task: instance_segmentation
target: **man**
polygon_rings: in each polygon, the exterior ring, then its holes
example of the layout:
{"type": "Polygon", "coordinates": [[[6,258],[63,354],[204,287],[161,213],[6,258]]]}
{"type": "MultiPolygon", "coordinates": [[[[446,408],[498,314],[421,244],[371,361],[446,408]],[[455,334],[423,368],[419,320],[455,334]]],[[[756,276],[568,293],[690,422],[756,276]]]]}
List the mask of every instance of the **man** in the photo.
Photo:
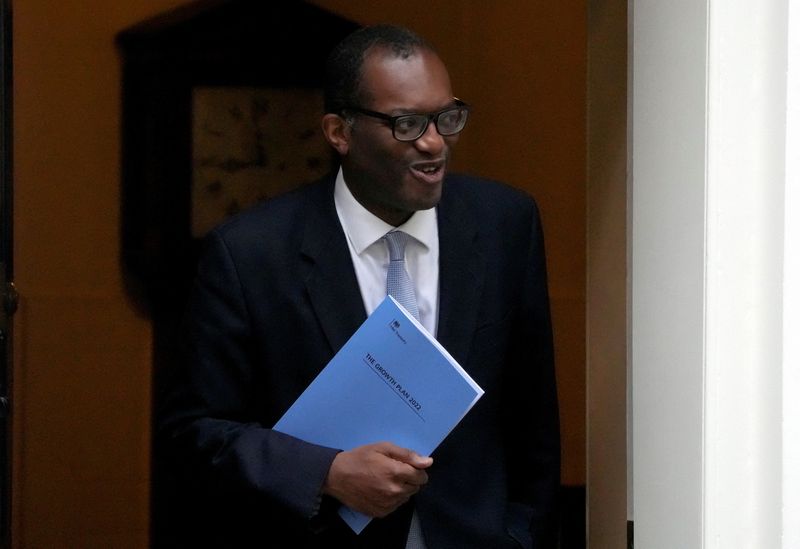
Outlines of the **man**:
{"type": "Polygon", "coordinates": [[[551,547],[559,476],[558,419],[542,233],[535,203],[522,193],[495,183],[446,173],[450,152],[466,122],[468,107],[453,96],[447,69],[431,47],[410,31],[392,26],[364,28],[343,41],[329,59],[323,134],[341,158],[337,175],[265,203],[212,231],[187,316],[186,361],[161,417],[159,432],[187,482],[197,508],[191,531],[203,533],[195,542],[217,547],[270,546],[272,540],[288,539],[286,547],[399,547],[454,548],[551,547]],[[422,456],[385,440],[344,452],[307,443],[270,429],[386,294],[387,244],[383,236],[397,230],[406,234],[405,259],[420,319],[485,391],[485,395],[432,455],[422,456]],[[358,537],[335,514],[341,503],[376,518],[358,537]]]}

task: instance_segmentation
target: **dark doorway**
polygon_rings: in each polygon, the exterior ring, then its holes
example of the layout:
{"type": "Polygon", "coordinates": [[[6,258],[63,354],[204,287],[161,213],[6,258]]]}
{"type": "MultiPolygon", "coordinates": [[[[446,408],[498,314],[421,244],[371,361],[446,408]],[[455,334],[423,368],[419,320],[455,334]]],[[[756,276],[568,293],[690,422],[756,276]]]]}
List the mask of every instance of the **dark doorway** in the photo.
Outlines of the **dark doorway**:
{"type": "MultiPolygon", "coordinates": [[[[333,168],[330,147],[313,145],[322,112],[321,93],[324,61],[331,48],[358,25],[304,2],[293,0],[255,1],[249,0],[200,0],[133,26],[116,37],[122,58],[123,87],[122,243],[122,259],[128,292],[153,322],[153,416],[157,417],[164,390],[178,360],[176,346],[182,314],[205,232],[216,223],[257,201],[319,177],[333,168]],[[287,143],[287,122],[293,123],[293,146],[285,149],[275,146],[287,143]]],[[[181,533],[181,525],[191,506],[190,490],[178,482],[173,466],[154,440],[152,461],[151,546],[169,548],[192,546],[181,533]]]]}
{"type": "Polygon", "coordinates": [[[16,294],[12,281],[13,276],[12,237],[12,45],[11,0],[1,0],[0,5],[0,453],[0,547],[5,548],[10,546],[11,434],[11,406],[10,402],[11,384],[11,318],[16,308],[16,294]]]}

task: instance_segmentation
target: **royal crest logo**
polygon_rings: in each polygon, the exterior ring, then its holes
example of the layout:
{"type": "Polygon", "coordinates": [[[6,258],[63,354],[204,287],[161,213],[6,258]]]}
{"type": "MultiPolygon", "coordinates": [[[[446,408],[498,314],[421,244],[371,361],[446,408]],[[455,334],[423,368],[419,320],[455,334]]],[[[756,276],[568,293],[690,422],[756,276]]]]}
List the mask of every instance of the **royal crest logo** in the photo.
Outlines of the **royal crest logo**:
{"type": "Polygon", "coordinates": [[[399,321],[394,319],[388,324],[392,332],[405,344],[407,343],[405,338],[401,335],[400,330],[401,325],[399,321]]]}

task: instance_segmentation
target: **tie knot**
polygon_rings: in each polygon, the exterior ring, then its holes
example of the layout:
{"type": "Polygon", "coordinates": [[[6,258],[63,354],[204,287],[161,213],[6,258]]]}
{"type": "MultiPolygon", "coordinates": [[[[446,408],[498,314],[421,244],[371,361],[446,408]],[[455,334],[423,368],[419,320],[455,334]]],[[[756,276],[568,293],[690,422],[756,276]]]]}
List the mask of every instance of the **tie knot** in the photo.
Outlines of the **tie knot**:
{"type": "Polygon", "coordinates": [[[408,241],[409,235],[401,231],[391,231],[383,237],[386,240],[389,251],[390,261],[403,261],[405,248],[408,241]]]}

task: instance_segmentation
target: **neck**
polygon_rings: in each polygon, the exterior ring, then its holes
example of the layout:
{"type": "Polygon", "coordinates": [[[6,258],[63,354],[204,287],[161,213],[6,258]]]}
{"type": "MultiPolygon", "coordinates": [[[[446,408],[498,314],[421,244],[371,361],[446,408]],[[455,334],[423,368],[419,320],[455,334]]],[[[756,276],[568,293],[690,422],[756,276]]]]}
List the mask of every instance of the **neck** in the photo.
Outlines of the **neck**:
{"type": "Polygon", "coordinates": [[[362,205],[365,209],[383,221],[395,227],[402,225],[416,212],[413,211],[405,211],[394,208],[388,207],[375,200],[370,200],[368,193],[363,192],[361,183],[358,179],[348,175],[344,172],[344,180],[349,190],[358,203],[362,205]]]}

